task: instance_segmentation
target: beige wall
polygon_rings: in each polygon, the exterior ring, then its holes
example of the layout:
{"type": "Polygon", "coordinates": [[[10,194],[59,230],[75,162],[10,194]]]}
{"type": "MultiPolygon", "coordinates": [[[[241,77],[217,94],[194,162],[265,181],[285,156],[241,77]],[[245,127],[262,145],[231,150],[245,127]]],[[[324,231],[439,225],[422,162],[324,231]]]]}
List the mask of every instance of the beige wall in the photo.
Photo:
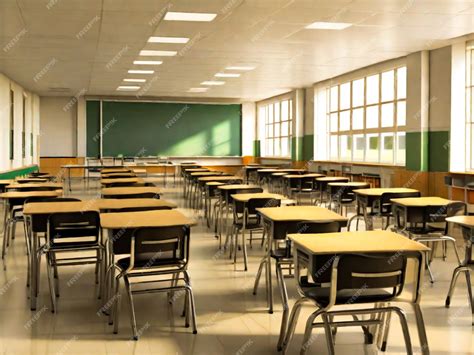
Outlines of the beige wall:
{"type": "Polygon", "coordinates": [[[77,105],[72,97],[41,97],[40,109],[41,119],[41,144],[40,155],[43,157],[69,157],[76,156],[77,152],[77,122],[76,118],[77,114],[77,105]]]}

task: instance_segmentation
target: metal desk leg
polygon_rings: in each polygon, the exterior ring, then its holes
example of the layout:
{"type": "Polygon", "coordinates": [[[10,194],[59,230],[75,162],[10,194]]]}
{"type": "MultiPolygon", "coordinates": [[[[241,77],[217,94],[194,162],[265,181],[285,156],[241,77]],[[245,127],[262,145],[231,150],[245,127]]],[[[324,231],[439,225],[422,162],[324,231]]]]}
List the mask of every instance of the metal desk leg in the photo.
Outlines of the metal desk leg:
{"type": "Polygon", "coordinates": [[[37,264],[38,242],[38,236],[36,232],[32,232],[31,238],[32,248],[30,255],[31,260],[30,265],[31,265],[30,282],[30,308],[33,312],[37,307],[37,300],[39,280],[37,280],[37,272],[38,268],[37,264]]]}
{"type": "MultiPolygon", "coordinates": [[[[273,290],[272,285],[271,264],[271,258],[269,253],[267,256],[266,270],[267,288],[267,305],[269,309],[269,313],[273,315],[273,290]]],[[[269,240],[269,251],[271,247],[270,236],[270,235],[268,236],[269,240]]]]}

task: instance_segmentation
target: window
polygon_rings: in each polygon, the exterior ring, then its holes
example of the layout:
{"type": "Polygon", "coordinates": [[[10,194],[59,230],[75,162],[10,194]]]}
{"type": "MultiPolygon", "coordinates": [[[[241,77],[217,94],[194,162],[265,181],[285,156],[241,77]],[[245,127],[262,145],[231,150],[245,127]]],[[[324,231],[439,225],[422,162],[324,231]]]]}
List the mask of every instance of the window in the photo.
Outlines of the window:
{"type": "Polygon", "coordinates": [[[10,136],[9,159],[12,160],[14,159],[14,91],[10,89],[10,136]]]}
{"type": "Polygon", "coordinates": [[[324,126],[328,127],[326,132],[330,137],[328,141],[329,159],[333,160],[405,165],[405,159],[406,92],[406,67],[401,67],[346,82],[327,88],[326,93],[327,100],[326,117],[327,122],[324,126]]]}
{"type": "Polygon", "coordinates": [[[283,99],[283,100],[264,105],[259,108],[259,120],[264,126],[264,144],[263,155],[269,157],[289,157],[291,153],[290,147],[292,134],[293,108],[293,103],[292,99],[283,99]]]}

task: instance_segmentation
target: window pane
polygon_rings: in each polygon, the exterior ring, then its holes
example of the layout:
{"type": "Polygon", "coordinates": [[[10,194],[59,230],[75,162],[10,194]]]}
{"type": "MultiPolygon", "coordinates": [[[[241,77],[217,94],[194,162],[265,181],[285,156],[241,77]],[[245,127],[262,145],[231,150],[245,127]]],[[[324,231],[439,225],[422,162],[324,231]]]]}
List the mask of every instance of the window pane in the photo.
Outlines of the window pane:
{"type": "Polygon", "coordinates": [[[376,128],[379,126],[378,122],[379,110],[379,106],[369,106],[371,107],[367,107],[366,116],[366,128],[376,128]]]}
{"type": "Polygon", "coordinates": [[[275,122],[279,122],[280,120],[280,105],[279,103],[275,103],[274,106],[274,118],[275,116],[274,120],[275,122]]]}
{"type": "Polygon", "coordinates": [[[281,135],[284,136],[289,136],[289,122],[287,121],[281,123],[281,135]]]}
{"type": "Polygon", "coordinates": [[[278,139],[274,139],[274,155],[277,156],[281,156],[280,144],[280,140],[278,139]]]}
{"type": "Polygon", "coordinates": [[[333,159],[337,160],[338,158],[338,136],[336,135],[332,135],[330,138],[330,158],[333,159]]]}
{"type": "Polygon", "coordinates": [[[352,129],[354,130],[363,129],[364,127],[364,119],[363,115],[364,113],[364,109],[362,108],[358,108],[360,109],[354,109],[352,112],[352,129]]]}
{"type": "Polygon", "coordinates": [[[407,87],[406,81],[407,71],[406,67],[402,67],[397,70],[397,98],[400,99],[405,99],[406,97],[406,85],[407,87]]]}
{"type": "Polygon", "coordinates": [[[405,132],[398,132],[397,135],[397,144],[396,159],[396,163],[402,165],[406,164],[405,163],[406,153],[406,149],[405,132]]]}
{"type": "Polygon", "coordinates": [[[268,139],[267,142],[267,154],[268,156],[272,156],[273,154],[273,139],[268,139]]]}
{"type": "Polygon", "coordinates": [[[273,137],[273,125],[268,125],[266,126],[267,128],[267,137],[269,137],[269,138],[273,137]]]}
{"type": "Polygon", "coordinates": [[[368,134],[366,138],[366,156],[365,161],[370,162],[378,162],[379,158],[379,135],[377,134],[368,134]]]}
{"type": "Polygon", "coordinates": [[[281,119],[283,120],[287,120],[289,119],[288,114],[288,100],[283,100],[281,104],[281,119]]]}
{"type": "Polygon", "coordinates": [[[340,112],[340,124],[339,131],[343,131],[350,130],[350,110],[346,110],[348,111],[344,111],[340,112]]]}
{"type": "Polygon", "coordinates": [[[350,161],[352,158],[352,137],[347,135],[344,135],[339,137],[340,145],[340,159],[346,161],[350,161]]]}
{"type": "Polygon", "coordinates": [[[394,105],[395,104],[392,103],[388,104],[383,104],[381,108],[381,121],[382,127],[393,127],[394,123],[394,105]]]}
{"type": "Polygon", "coordinates": [[[279,123],[275,123],[274,126],[274,137],[280,137],[281,133],[280,132],[280,125],[279,123]]]}
{"type": "Polygon", "coordinates": [[[342,110],[350,108],[350,82],[343,84],[340,87],[340,110],[342,110]]]}
{"type": "Polygon", "coordinates": [[[353,138],[353,152],[354,152],[353,156],[353,160],[356,161],[362,161],[364,158],[365,142],[364,135],[354,135],[353,138]]]}
{"type": "Polygon", "coordinates": [[[291,99],[289,101],[289,119],[291,120],[293,117],[293,103],[291,99]]]}
{"type": "Polygon", "coordinates": [[[330,115],[330,132],[337,132],[338,128],[338,114],[336,113],[330,115]]]}
{"type": "Polygon", "coordinates": [[[394,157],[394,134],[392,133],[383,133],[382,136],[382,143],[381,158],[381,162],[386,163],[393,163],[394,157]]]}
{"type": "Polygon", "coordinates": [[[363,106],[364,102],[364,79],[361,79],[353,81],[352,92],[352,98],[353,102],[352,103],[352,107],[354,107],[363,106]]]}
{"type": "Polygon", "coordinates": [[[338,86],[335,86],[331,88],[330,93],[330,111],[333,112],[338,110],[338,86]]]}
{"type": "Polygon", "coordinates": [[[268,123],[273,123],[274,119],[273,118],[273,105],[269,105],[268,108],[268,123]]]}
{"type": "Polygon", "coordinates": [[[367,83],[366,104],[371,104],[378,103],[379,101],[379,74],[367,77],[367,83]]]}
{"type": "Polygon", "coordinates": [[[289,156],[289,139],[287,138],[282,138],[281,141],[281,156],[285,157],[288,156],[289,156]]]}
{"type": "Polygon", "coordinates": [[[394,99],[395,83],[395,74],[394,70],[393,70],[386,72],[382,73],[382,101],[393,101],[394,99]]]}
{"type": "Polygon", "coordinates": [[[406,124],[406,102],[404,101],[402,101],[397,103],[397,125],[400,126],[405,126],[406,124]]]}

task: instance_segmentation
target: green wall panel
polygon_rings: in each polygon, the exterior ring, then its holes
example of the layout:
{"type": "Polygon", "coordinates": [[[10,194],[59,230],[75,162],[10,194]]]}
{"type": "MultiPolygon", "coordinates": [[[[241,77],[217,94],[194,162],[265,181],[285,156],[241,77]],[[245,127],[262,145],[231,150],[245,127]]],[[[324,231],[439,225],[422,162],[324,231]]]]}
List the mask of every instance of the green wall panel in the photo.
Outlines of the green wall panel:
{"type": "Polygon", "coordinates": [[[24,176],[33,172],[34,172],[38,171],[38,167],[39,166],[36,165],[32,166],[15,170],[3,173],[0,173],[0,179],[13,179],[20,176],[24,176]]]}
{"type": "Polygon", "coordinates": [[[314,135],[304,135],[303,138],[303,155],[302,160],[307,161],[312,160],[314,155],[314,135]]]}
{"type": "Polygon", "coordinates": [[[406,169],[414,171],[428,171],[428,141],[428,132],[406,132],[406,169]]]}
{"type": "Polygon", "coordinates": [[[253,143],[253,156],[256,157],[260,157],[261,155],[261,144],[260,140],[255,140],[253,143]]]}
{"type": "Polygon", "coordinates": [[[100,152],[100,101],[86,101],[86,111],[87,141],[86,148],[87,156],[91,157],[95,157],[99,156],[100,152]]]}
{"type": "MultiPolygon", "coordinates": [[[[201,156],[205,155],[214,156],[241,156],[241,105],[184,104],[174,103],[116,102],[103,101],[102,106],[103,113],[102,126],[103,156],[123,156],[201,156]]],[[[95,134],[95,126],[88,131],[88,154],[95,152],[95,142],[91,134],[95,134]],[[89,151],[89,141],[92,148],[89,151]]],[[[95,117],[90,117],[90,121],[94,121],[95,117]]]]}
{"type": "Polygon", "coordinates": [[[445,172],[449,172],[449,158],[450,150],[449,152],[450,131],[434,131],[429,133],[429,171],[445,172]]]}

